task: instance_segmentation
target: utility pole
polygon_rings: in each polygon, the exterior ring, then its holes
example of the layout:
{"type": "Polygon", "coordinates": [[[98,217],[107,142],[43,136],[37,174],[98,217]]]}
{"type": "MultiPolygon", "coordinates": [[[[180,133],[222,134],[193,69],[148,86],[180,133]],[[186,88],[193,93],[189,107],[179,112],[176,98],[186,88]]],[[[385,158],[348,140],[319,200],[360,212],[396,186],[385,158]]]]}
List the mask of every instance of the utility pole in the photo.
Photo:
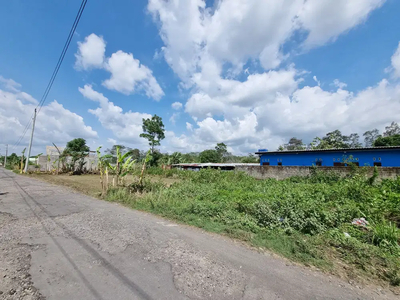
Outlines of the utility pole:
{"type": "Polygon", "coordinates": [[[8,152],[8,144],[6,144],[6,152],[4,160],[4,169],[6,166],[8,152]]]}
{"type": "Polygon", "coordinates": [[[32,128],[31,136],[29,145],[28,152],[25,165],[24,172],[25,174],[27,171],[27,170],[29,162],[29,158],[31,153],[31,149],[33,140],[34,130],[35,126],[36,114],[37,109],[35,107],[34,114],[32,128]]]}

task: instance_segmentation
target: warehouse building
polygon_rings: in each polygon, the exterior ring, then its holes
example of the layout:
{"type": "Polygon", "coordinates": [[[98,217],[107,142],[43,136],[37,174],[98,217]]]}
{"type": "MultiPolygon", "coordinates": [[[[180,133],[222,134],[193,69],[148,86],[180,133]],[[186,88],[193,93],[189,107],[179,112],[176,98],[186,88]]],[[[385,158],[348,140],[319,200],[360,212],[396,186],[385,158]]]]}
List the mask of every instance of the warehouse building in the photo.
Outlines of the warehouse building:
{"type": "Polygon", "coordinates": [[[265,149],[260,149],[256,154],[260,156],[260,165],[269,166],[346,166],[350,163],[361,166],[400,167],[400,146],[396,146],[392,147],[355,148],[349,149],[334,149],[312,150],[273,151],[269,151],[265,149]]]}

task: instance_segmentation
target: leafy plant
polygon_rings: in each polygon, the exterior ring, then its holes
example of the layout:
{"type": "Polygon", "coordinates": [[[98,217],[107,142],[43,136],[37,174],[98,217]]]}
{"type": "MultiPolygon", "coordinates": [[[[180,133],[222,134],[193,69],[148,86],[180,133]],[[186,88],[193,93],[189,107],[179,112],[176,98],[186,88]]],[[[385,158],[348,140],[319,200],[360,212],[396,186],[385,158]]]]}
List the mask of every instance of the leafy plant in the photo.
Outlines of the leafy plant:
{"type": "Polygon", "coordinates": [[[82,138],[77,138],[68,142],[63,152],[63,156],[71,156],[71,162],[69,166],[69,171],[74,172],[77,174],[81,174],[83,170],[83,168],[85,164],[84,158],[89,155],[89,148],[86,144],[86,140],[82,138]]]}
{"type": "Polygon", "coordinates": [[[155,146],[159,146],[160,145],[160,141],[164,139],[165,137],[164,131],[165,133],[164,125],[162,121],[162,118],[156,115],[155,115],[150,119],[143,119],[143,127],[142,125],[143,133],[139,136],[148,140],[151,147],[151,153],[154,154],[154,150],[155,146]]]}
{"type": "MultiPolygon", "coordinates": [[[[392,246],[399,247],[400,233],[399,229],[398,229],[394,223],[390,222],[379,222],[374,225],[372,231],[372,237],[371,239],[373,244],[384,247],[387,246],[392,246]]],[[[400,251],[400,248],[397,250],[400,251]]]]}
{"type": "MultiPolygon", "coordinates": [[[[124,192],[124,203],[135,208],[152,212],[212,231],[222,233],[248,241],[255,245],[269,248],[291,259],[325,268],[334,268],[337,263],[339,269],[344,264],[348,265],[349,272],[385,280],[394,285],[400,285],[400,253],[398,244],[399,240],[400,212],[400,178],[383,180],[372,185],[364,176],[356,173],[346,178],[332,172],[324,172],[315,167],[310,176],[291,178],[279,181],[274,179],[258,180],[239,172],[224,172],[216,170],[204,169],[198,172],[170,170],[180,181],[168,187],[147,185],[147,181],[143,181],[145,164],[142,168],[140,185],[136,183],[124,192]],[[357,227],[351,224],[353,219],[364,217],[372,225],[367,228],[357,227]],[[140,190],[144,194],[129,193],[140,190]]],[[[155,176],[168,176],[161,169],[150,167],[146,173],[155,176]]],[[[118,201],[116,196],[113,201],[118,201]]]]}

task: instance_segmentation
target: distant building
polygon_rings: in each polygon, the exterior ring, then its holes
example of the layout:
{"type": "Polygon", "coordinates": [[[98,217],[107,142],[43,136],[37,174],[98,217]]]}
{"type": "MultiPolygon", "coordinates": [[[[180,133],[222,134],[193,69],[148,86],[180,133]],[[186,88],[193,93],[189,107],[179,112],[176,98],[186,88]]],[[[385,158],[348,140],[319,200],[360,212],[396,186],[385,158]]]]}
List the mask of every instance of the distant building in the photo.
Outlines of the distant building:
{"type": "Polygon", "coordinates": [[[355,148],[349,149],[335,149],[313,150],[274,151],[269,151],[265,149],[260,149],[256,154],[260,156],[260,165],[281,166],[346,166],[351,162],[359,166],[371,166],[394,167],[400,167],[400,146],[396,146],[392,147],[355,148]]]}
{"type": "Polygon", "coordinates": [[[180,163],[178,164],[174,164],[170,167],[175,168],[177,168],[183,170],[187,170],[198,171],[201,169],[207,169],[209,168],[214,169],[218,169],[226,171],[229,170],[234,170],[239,167],[250,166],[258,166],[258,164],[246,163],[180,163]]]}
{"type": "MultiPolygon", "coordinates": [[[[46,146],[46,155],[54,156],[55,155],[59,155],[59,152],[58,152],[56,147],[52,146],[46,146]]],[[[65,147],[58,147],[59,151],[62,153],[64,151],[65,147]]]]}

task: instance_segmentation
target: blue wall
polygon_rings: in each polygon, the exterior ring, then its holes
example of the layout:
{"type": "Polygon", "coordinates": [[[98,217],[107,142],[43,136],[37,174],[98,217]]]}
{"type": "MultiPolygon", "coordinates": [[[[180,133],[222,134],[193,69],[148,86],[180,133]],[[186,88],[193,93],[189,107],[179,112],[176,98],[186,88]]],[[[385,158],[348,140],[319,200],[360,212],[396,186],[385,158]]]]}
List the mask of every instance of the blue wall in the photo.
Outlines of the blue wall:
{"type": "Polygon", "coordinates": [[[367,150],[357,151],[351,150],[347,151],[343,150],[332,152],[321,151],[301,152],[266,152],[261,154],[260,165],[263,165],[264,162],[269,162],[269,165],[273,166],[277,166],[279,161],[284,166],[309,166],[316,165],[319,160],[322,166],[334,166],[334,162],[342,162],[351,155],[353,158],[353,162],[358,162],[360,166],[373,166],[375,162],[380,162],[383,167],[400,167],[400,149],[377,149],[375,150],[367,150]]]}

